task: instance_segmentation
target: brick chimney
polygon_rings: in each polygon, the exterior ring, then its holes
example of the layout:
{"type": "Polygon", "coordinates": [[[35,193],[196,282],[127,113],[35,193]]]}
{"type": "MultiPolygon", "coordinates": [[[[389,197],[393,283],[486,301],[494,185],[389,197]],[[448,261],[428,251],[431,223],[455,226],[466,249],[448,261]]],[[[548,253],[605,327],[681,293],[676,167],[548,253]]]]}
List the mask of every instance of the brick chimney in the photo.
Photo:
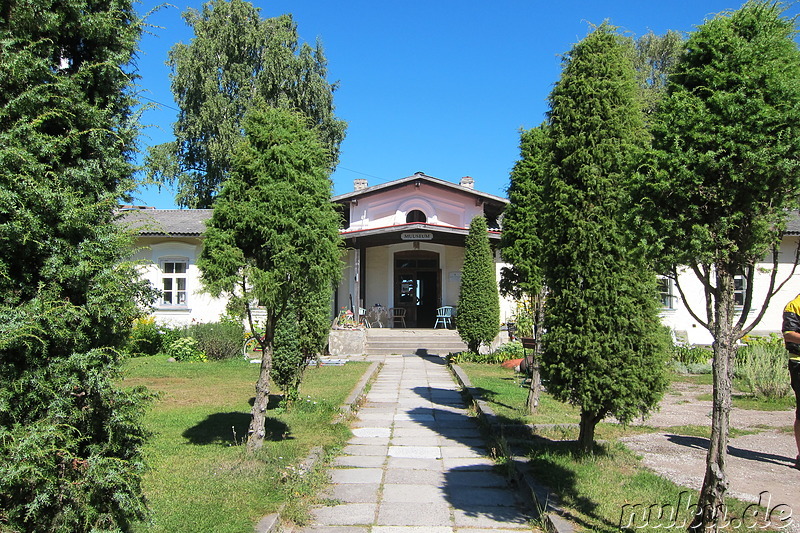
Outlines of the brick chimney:
{"type": "Polygon", "coordinates": [[[462,177],[459,183],[462,186],[467,188],[474,189],[474,180],[472,177],[468,176],[463,176],[465,177],[462,177]]]}
{"type": "Polygon", "coordinates": [[[362,178],[358,178],[354,180],[354,191],[359,191],[368,188],[368,183],[367,179],[362,178]]]}

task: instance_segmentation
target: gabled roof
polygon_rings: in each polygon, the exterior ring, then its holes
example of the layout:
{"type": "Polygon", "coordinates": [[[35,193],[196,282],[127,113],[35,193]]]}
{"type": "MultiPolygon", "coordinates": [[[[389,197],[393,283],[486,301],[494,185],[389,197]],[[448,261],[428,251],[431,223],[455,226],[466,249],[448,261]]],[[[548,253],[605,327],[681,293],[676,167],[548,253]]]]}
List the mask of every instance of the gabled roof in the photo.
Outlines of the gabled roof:
{"type": "Polygon", "coordinates": [[[137,231],[140,235],[147,236],[200,236],[206,229],[206,221],[210,219],[213,212],[212,209],[137,209],[120,209],[118,222],[122,225],[137,231]]]}
{"type": "Polygon", "coordinates": [[[786,228],[784,232],[785,235],[791,235],[793,236],[800,235],[800,216],[797,211],[791,211],[788,215],[786,221],[786,228]]]}
{"type": "Polygon", "coordinates": [[[501,197],[481,192],[477,190],[427,175],[421,172],[414,173],[414,175],[343,194],[332,197],[332,201],[339,203],[388,190],[402,186],[408,183],[417,181],[430,183],[434,185],[450,189],[476,197],[480,199],[505,206],[510,201],[501,197]]]}

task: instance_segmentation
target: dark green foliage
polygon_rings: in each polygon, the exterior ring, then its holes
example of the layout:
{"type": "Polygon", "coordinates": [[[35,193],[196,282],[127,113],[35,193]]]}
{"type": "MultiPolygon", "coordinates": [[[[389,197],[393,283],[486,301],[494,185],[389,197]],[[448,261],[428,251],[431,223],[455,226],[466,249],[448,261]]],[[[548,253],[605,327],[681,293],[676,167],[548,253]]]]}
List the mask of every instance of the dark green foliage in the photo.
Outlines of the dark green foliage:
{"type": "Polygon", "coordinates": [[[275,335],[271,376],[272,380],[283,392],[284,400],[287,404],[292,403],[298,398],[299,388],[305,366],[299,335],[300,330],[297,318],[294,313],[286,313],[278,322],[275,335]]]}
{"type": "Polygon", "coordinates": [[[315,314],[313,319],[302,316],[303,349],[311,349],[323,335],[316,328],[328,328],[329,323],[318,320],[319,301],[328,295],[341,273],[341,242],[338,231],[339,218],[331,203],[331,183],[328,177],[328,154],[315,129],[308,127],[308,119],[298,113],[276,108],[251,109],[244,122],[246,137],[234,156],[233,171],[216,202],[199,263],[204,284],[211,295],[228,295],[232,314],[246,317],[250,333],[256,326],[252,312],[256,304],[263,310],[263,360],[256,395],[248,447],[253,450],[261,446],[264,436],[264,415],[268,398],[273,346],[277,325],[283,316],[295,309],[315,314]]]}
{"type": "Polygon", "coordinates": [[[504,213],[501,246],[503,259],[513,266],[502,269],[501,291],[520,299],[525,295],[539,294],[543,285],[542,269],[540,262],[542,248],[541,221],[543,187],[548,167],[550,151],[548,145],[547,126],[543,125],[521,133],[520,148],[520,160],[516,163],[512,172],[508,195],[510,202],[504,213]]]}
{"type": "Polygon", "coordinates": [[[493,257],[489,242],[487,226],[485,218],[479,216],[474,218],[471,222],[465,245],[465,254],[456,320],[456,325],[461,338],[472,352],[477,352],[481,344],[489,344],[499,334],[499,299],[493,257]]]}
{"type": "Polygon", "coordinates": [[[124,349],[126,355],[134,357],[159,354],[163,349],[163,327],[157,323],[153,317],[146,317],[135,321],[127,343],[124,349]]]}
{"type": "Polygon", "coordinates": [[[182,335],[193,337],[197,342],[197,348],[212,360],[217,360],[240,357],[244,338],[244,333],[241,321],[237,319],[224,317],[218,322],[190,324],[182,335]]]}
{"type": "Polygon", "coordinates": [[[712,515],[723,500],[728,485],[725,470],[735,344],[760,321],[776,289],[778,247],[789,209],[797,209],[800,186],[800,53],[795,39],[797,31],[796,20],[784,17],[785,6],[771,1],[749,1],[735,12],[726,12],[704,23],[686,42],[686,51],[672,76],[667,95],[653,123],[654,153],[641,184],[642,220],[652,225],[651,241],[659,243],[664,270],[690,265],[705,291],[705,307],[689,311],[714,336],[714,408],[706,473],[698,504],[702,510],[691,527],[708,528],[719,518],[712,515]],[[761,302],[753,303],[755,272],[758,264],[771,251],[774,268],[761,302]],[[747,280],[742,308],[734,308],[734,276],[742,273],[747,280]],[[754,307],[760,310],[749,324],[745,323],[754,307]]]}
{"type": "Polygon", "coordinates": [[[729,264],[735,269],[746,267],[761,259],[782,232],[787,208],[796,208],[800,178],[800,55],[794,40],[795,26],[793,21],[782,17],[783,7],[771,2],[748,2],[741,10],[708,21],[690,36],[685,55],[672,79],[668,94],[654,127],[654,144],[658,149],[655,171],[645,181],[647,209],[653,210],[659,224],[655,235],[662,236],[668,264],[729,264]]]}
{"type": "Polygon", "coordinates": [[[131,186],[131,156],[137,128],[131,117],[130,63],[141,25],[129,1],[47,0],[35,2],[3,2],[0,6],[0,168],[0,404],[0,528],[4,531],[53,531],[74,532],[124,529],[147,513],[140,483],[143,469],[140,452],[145,436],[140,421],[147,393],[117,388],[117,351],[125,345],[140,304],[148,303],[148,293],[132,265],[124,263],[132,241],[113,224],[115,207],[131,186]]]}
{"type": "Polygon", "coordinates": [[[168,64],[173,69],[172,90],[181,112],[173,128],[177,141],[154,147],[151,151],[147,162],[151,175],[179,182],[178,204],[190,207],[211,207],[214,198],[230,171],[235,147],[241,140],[241,119],[251,109],[266,106],[297,110],[309,118],[310,124],[318,127],[319,137],[327,149],[326,166],[333,169],[338,159],[339,144],[343,141],[346,124],[334,116],[333,93],[336,85],[327,82],[327,62],[321,45],[300,44],[296,24],[289,14],[262,20],[258,9],[245,0],[212,0],[202,5],[202,10],[188,9],[183,17],[195,33],[190,44],[178,43],[171,49],[168,64]]]}
{"type": "Polygon", "coordinates": [[[626,423],[656,406],[667,384],[663,369],[668,345],[658,317],[655,280],[637,248],[636,228],[626,223],[631,175],[647,139],[630,52],[630,41],[622,39],[613,28],[603,24],[575,46],[565,58],[562,76],[551,94],[550,125],[553,169],[545,183],[544,242],[544,273],[549,292],[545,314],[545,329],[542,369],[547,388],[556,398],[581,407],[581,448],[590,449],[596,424],[609,414],[626,423]]]}

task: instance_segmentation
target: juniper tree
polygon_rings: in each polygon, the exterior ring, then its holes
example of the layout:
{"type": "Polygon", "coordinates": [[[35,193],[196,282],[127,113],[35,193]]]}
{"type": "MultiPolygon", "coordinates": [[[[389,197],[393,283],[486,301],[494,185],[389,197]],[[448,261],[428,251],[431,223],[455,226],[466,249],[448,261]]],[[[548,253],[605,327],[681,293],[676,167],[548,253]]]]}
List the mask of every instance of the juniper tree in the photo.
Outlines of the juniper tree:
{"type": "Polygon", "coordinates": [[[465,244],[464,259],[456,320],[457,331],[471,352],[477,352],[481,345],[490,343],[498,335],[500,322],[499,299],[493,257],[489,241],[487,224],[484,217],[478,216],[471,221],[465,244]]]}
{"type": "Polygon", "coordinates": [[[45,0],[34,2],[3,2],[0,6],[0,221],[0,497],[0,528],[4,531],[94,531],[127,530],[147,513],[141,486],[143,467],[141,449],[147,435],[140,422],[148,395],[140,389],[125,390],[118,383],[118,354],[142,305],[148,303],[146,286],[126,259],[132,243],[113,222],[117,201],[131,189],[131,161],[137,127],[132,117],[132,58],[142,27],[129,1],[45,0]]]}
{"type": "Polygon", "coordinates": [[[788,210],[797,209],[800,178],[800,52],[794,39],[797,33],[795,19],[784,17],[785,6],[771,1],[750,1],[737,11],[726,12],[704,23],[688,39],[684,56],[677,66],[653,128],[655,152],[650,172],[642,174],[642,218],[653,222],[652,240],[661,240],[664,268],[672,271],[674,278],[681,265],[693,272],[705,290],[705,310],[689,310],[695,319],[710,331],[714,339],[713,417],[705,476],[693,528],[712,526],[722,516],[719,512],[727,486],[725,462],[731,404],[731,384],[736,343],[758,323],[779,286],[777,268],[779,245],[788,210]],[[763,301],[754,306],[754,272],[765,256],[774,263],[763,301]],[[745,292],[741,308],[734,307],[735,276],[743,276],[745,292]],[[748,323],[750,311],[760,307],[761,311],[748,323]]]}
{"type": "Polygon", "coordinates": [[[552,167],[544,183],[543,222],[545,282],[549,290],[545,316],[545,330],[541,369],[549,390],[557,399],[577,405],[581,410],[579,445],[583,451],[591,450],[596,424],[610,414],[624,423],[656,406],[667,383],[664,375],[665,339],[658,315],[654,275],[637,246],[636,228],[626,220],[631,177],[647,139],[630,50],[631,42],[620,37],[612,26],[603,23],[565,55],[563,73],[550,95],[549,130],[551,138],[552,167]]]}
{"type": "Polygon", "coordinates": [[[211,208],[214,197],[230,171],[232,153],[242,137],[241,119],[249,109],[266,105],[301,111],[318,129],[318,133],[329,154],[326,164],[333,169],[338,159],[339,146],[344,137],[346,124],[334,116],[333,94],[336,86],[327,81],[327,61],[321,44],[300,44],[296,25],[290,14],[263,19],[258,9],[246,0],[209,0],[199,10],[189,9],[182,15],[195,34],[189,44],[178,43],[171,49],[167,63],[172,69],[172,90],[180,111],[174,129],[175,141],[151,148],[147,161],[150,175],[158,180],[177,181],[179,187],[177,200],[180,205],[199,208],[211,208]]]}
{"type": "Polygon", "coordinates": [[[510,266],[503,268],[500,288],[503,293],[513,296],[519,301],[527,303],[525,311],[530,314],[533,326],[532,334],[535,339],[534,357],[530,386],[526,404],[527,410],[532,413],[537,408],[540,385],[539,362],[541,351],[541,340],[546,292],[543,275],[541,222],[543,186],[549,163],[550,151],[546,124],[521,133],[520,148],[520,159],[512,170],[508,192],[509,204],[504,213],[501,243],[502,256],[510,266]]]}
{"type": "MultiPolygon", "coordinates": [[[[316,129],[311,127],[307,118],[296,112],[275,108],[251,109],[244,121],[245,137],[233,157],[232,171],[215,203],[198,266],[206,289],[214,296],[226,295],[230,300],[231,312],[246,317],[251,333],[263,333],[261,373],[258,379],[247,446],[251,450],[261,448],[265,437],[265,416],[270,388],[269,382],[276,329],[282,318],[316,295],[328,295],[341,274],[341,242],[338,231],[339,218],[331,202],[331,182],[329,178],[328,152],[316,129]],[[258,328],[253,313],[257,306],[264,313],[263,323],[258,328]]],[[[316,327],[328,327],[328,323],[316,322],[316,327]]]]}

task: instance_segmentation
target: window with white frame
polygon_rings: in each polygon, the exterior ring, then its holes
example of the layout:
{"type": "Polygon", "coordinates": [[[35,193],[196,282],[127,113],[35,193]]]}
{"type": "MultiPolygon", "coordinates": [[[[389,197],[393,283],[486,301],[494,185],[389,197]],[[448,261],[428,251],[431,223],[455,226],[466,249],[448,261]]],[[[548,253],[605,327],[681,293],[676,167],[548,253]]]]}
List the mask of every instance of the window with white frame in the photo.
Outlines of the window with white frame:
{"type": "Polygon", "coordinates": [[[675,305],[674,284],[671,278],[664,276],[658,276],[658,286],[661,305],[663,309],[675,309],[675,305]]]}
{"type": "Polygon", "coordinates": [[[188,260],[184,259],[168,259],[161,261],[161,287],[162,293],[161,304],[167,306],[187,306],[187,280],[188,260]]]}
{"type": "Polygon", "coordinates": [[[746,279],[744,275],[734,275],[734,305],[737,307],[743,307],[744,305],[745,296],[747,285],[746,279]]]}

